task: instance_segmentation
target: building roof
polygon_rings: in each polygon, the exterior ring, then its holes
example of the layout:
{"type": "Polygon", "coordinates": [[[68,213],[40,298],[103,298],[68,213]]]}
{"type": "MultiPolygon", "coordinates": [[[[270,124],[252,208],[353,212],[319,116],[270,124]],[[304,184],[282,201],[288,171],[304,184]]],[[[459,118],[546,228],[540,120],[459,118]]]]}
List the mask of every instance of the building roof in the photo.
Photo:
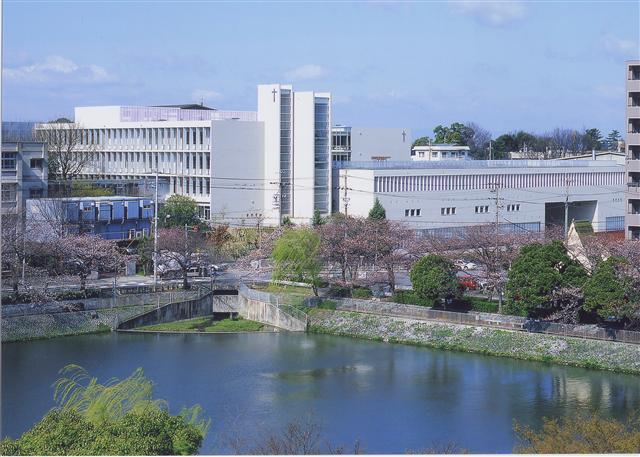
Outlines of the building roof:
{"type": "Polygon", "coordinates": [[[416,161],[412,160],[410,161],[369,161],[333,162],[333,168],[354,169],[370,169],[374,170],[387,169],[399,170],[420,169],[492,169],[527,168],[531,169],[540,168],[585,168],[618,167],[622,173],[624,170],[623,166],[612,160],[575,160],[569,161],[547,160],[463,160],[416,161]]]}
{"type": "Polygon", "coordinates": [[[181,109],[202,110],[206,110],[217,111],[217,109],[205,106],[202,104],[179,104],[177,105],[154,105],[151,107],[177,108],[181,109]]]}

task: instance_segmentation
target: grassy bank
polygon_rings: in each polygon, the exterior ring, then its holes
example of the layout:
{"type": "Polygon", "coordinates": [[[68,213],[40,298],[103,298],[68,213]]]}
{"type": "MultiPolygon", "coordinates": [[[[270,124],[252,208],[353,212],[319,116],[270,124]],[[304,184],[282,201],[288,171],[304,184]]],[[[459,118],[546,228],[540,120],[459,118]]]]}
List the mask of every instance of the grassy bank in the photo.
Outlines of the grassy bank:
{"type": "Polygon", "coordinates": [[[213,317],[201,317],[192,319],[141,327],[140,330],[166,332],[243,332],[260,331],[264,329],[264,325],[258,322],[244,319],[240,317],[234,320],[230,319],[226,319],[214,322],[213,317]]]}
{"type": "Polygon", "coordinates": [[[108,308],[92,311],[86,311],[44,314],[21,316],[2,318],[2,342],[12,342],[51,338],[63,336],[69,336],[110,331],[117,317],[121,321],[155,308],[155,305],[141,305],[118,308],[108,308]]]}
{"type": "Polygon", "coordinates": [[[418,321],[412,319],[387,317],[351,312],[316,310],[310,314],[310,331],[312,332],[363,338],[373,340],[418,345],[443,349],[477,353],[535,361],[555,363],[573,366],[629,373],[640,374],[640,345],[539,334],[435,322],[418,321]]]}

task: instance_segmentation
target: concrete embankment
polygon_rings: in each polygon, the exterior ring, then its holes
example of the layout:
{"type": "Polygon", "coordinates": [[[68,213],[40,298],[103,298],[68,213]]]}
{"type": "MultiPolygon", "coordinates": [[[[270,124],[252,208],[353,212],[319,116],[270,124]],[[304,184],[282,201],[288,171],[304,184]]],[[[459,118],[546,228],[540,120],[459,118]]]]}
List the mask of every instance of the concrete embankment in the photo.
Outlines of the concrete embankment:
{"type": "Polygon", "coordinates": [[[340,311],[316,310],[310,316],[309,329],[313,332],[355,337],[383,341],[417,345],[536,361],[550,362],[574,366],[640,374],[640,345],[615,342],[584,339],[545,334],[530,333],[475,326],[417,320],[413,319],[340,311]]]}
{"type": "Polygon", "coordinates": [[[10,317],[3,317],[1,324],[2,342],[8,342],[84,334],[111,330],[117,321],[130,318],[155,307],[154,305],[142,305],[123,308],[102,309],[87,311],[26,315],[10,317]]]}

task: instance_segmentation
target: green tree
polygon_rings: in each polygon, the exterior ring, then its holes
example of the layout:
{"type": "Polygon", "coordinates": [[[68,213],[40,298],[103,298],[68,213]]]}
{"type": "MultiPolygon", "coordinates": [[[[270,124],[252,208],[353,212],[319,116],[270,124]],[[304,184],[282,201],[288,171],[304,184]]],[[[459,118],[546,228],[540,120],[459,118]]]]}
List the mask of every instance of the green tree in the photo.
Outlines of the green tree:
{"type": "Polygon", "coordinates": [[[316,209],[314,212],[313,217],[311,221],[311,225],[314,227],[318,227],[324,224],[326,222],[325,221],[322,217],[320,211],[316,209]]]}
{"type": "Polygon", "coordinates": [[[176,194],[167,199],[159,212],[159,223],[164,227],[168,228],[190,226],[199,226],[201,222],[198,216],[198,208],[196,200],[190,197],[176,194]]]}
{"type": "Polygon", "coordinates": [[[463,145],[469,145],[469,144],[473,137],[474,133],[473,129],[461,123],[455,122],[449,127],[439,125],[435,127],[433,131],[435,135],[434,143],[441,143],[463,145]]]}
{"type": "Polygon", "coordinates": [[[506,312],[517,315],[530,316],[543,310],[551,310],[553,306],[552,292],[563,287],[581,287],[586,279],[586,273],[583,267],[577,262],[569,257],[565,248],[561,241],[557,241],[547,244],[534,243],[524,246],[508,272],[508,280],[505,288],[507,301],[506,312]]]}
{"type": "Polygon", "coordinates": [[[616,130],[612,130],[608,135],[605,141],[606,146],[609,151],[613,151],[617,150],[618,142],[618,141],[622,139],[620,133],[616,130]]]}
{"type": "Polygon", "coordinates": [[[612,256],[597,265],[592,275],[586,282],[583,289],[585,298],[583,308],[588,311],[596,311],[600,317],[605,318],[629,319],[635,320],[637,314],[640,310],[640,295],[637,291],[637,287],[632,278],[627,272],[627,261],[620,257],[612,256]]]}
{"type": "Polygon", "coordinates": [[[377,197],[376,196],[375,201],[373,206],[369,212],[368,217],[368,219],[373,220],[382,220],[386,219],[386,212],[384,208],[377,197]]]}
{"type": "Polygon", "coordinates": [[[586,129],[584,133],[584,149],[588,151],[593,150],[600,150],[602,147],[602,135],[599,129],[595,128],[586,129]]]}
{"type": "Polygon", "coordinates": [[[412,148],[416,146],[428,146],[430,142],[430,137],[426,136],[422,136],[424,137],[417,138],[414,142],[413,141],[412,148]]]}
{"type": "Polygon", "coordinates": [[[140,455],[195,454],[201,445],[210,425],[209,421],[200,419],[201,409],[197,406],[182,411],[179,415],[170,416],[166,401],[152,398],[153,383],[145,378],[142,369],[137,369],[130,377],[123,380],[113,379],[106,384],[100,384],[79,366],[70,365],[60,370],[63,375],[55,384],[54,398],[58,404],[42,420],[16,440],[6,439],[0,443],[0,455],[140,455]]]}
{"type": "Polygon", "coordinates": [[[424,257],[414,264],[410,271],[410,277],[414,291],[418,297],[436,305],[439,303],[440,299],[448,299],[460,297],[460,291],[456,275],[456,270],[452,262],[438,255],[429,255],[424,257]]]}
{"type": "Polygon", "coordinates": [[[285,216],[282,220],[282,221],[281,225],[285,227],[292,227],[295,225],[289,216],[285,216]]]}
{"type": "Polygon", "coordinates": [[[307,283],[311,285],[314,293],[317,297],[318,293],[317,288],[320,282],[320,273],[322,269],[322,264],[319,258],[320,250],[320,237],[315,231],[309,228],[299,228],[297,229],[289,229],[276,241],[272,253],[272,258],[274,262],[274,267],[273,278],[277,280],[292,280],[307,283]]]}

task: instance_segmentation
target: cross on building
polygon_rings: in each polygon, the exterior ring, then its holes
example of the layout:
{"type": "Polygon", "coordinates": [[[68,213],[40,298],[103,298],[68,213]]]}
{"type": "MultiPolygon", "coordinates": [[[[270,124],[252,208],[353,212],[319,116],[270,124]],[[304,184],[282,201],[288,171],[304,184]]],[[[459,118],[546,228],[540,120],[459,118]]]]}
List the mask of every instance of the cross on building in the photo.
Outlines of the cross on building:
{"type": "Polygon", "coordinates": [[[406,135],[407,135],[405,130],[403,130],[402,135],[403,139],[403,143],[404,143],[406,139],[406,135]]]}
{"type": "Polygon", "coordinates": [[[272,91],[273,97],[273,101],[275,104],[276,98],[277,90],[274,88],[272,91]]]}

